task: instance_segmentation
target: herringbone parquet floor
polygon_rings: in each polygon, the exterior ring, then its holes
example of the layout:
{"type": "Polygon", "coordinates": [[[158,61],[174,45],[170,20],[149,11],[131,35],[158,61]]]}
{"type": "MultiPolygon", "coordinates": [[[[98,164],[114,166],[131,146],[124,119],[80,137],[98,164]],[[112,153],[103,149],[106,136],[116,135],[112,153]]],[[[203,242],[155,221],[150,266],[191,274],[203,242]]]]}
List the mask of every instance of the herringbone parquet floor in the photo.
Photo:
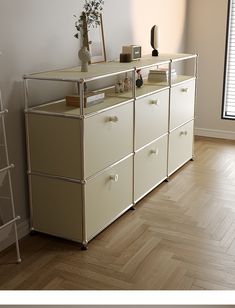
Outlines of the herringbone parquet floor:
{"type": "Polygon", "coordinates": [[[195,290],[208,289],[235,289],[235,141],[229,141],[205,138],[197,138],[195,144],[196,160],[185,165],[182,169],[172,176],[169,183],[163,183],[136,206],[136,211],[129,211],[93,240],[89,245],[89,250],[85,252],[80,251],[78,244],[44,235],[29,236],[20,241],[23,262],[19,265],[12,264],[16,257],[14,247],[9,248],[0,254],[0,289],[57,289],[82,290],[139,289],[164,290],[191,289],[195,290]]]}

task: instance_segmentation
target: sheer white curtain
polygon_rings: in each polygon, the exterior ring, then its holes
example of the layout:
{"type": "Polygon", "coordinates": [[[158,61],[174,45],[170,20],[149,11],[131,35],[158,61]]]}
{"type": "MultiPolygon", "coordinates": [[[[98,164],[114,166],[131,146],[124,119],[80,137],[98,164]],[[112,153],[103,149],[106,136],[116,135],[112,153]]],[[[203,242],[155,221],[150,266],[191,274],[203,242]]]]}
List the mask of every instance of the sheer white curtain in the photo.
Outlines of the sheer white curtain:
{"type": "Polygon", "coordinates": [[[227,41],[226,58],[225,75],[224,96],[223,117],[228,118],[234,118],[235,120],[235,0],[230,0],[229,3],[228,20],[227,41]]]}

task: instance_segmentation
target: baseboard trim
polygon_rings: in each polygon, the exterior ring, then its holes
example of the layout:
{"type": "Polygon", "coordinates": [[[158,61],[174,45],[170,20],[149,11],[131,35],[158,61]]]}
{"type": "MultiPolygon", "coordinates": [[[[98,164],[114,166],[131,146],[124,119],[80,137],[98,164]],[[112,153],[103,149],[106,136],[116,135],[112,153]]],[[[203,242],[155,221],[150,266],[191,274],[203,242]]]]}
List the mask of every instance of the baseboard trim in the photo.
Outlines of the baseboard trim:
{"type": "MultiPolygon", "coordinates": [[[[7,237],[4,239],[0,241],[0,251],[2,251],[10,246],[15,243],[15,236],[13,228],[13,224],[12,226],[6,228],[6,229],[9,228],[9,230],[6,230],[7,237]]],[[[17,225],[18,237],[20,239],[29,234],[30,229],[29,226],[29,220],[25,220],[21,222],[20,221],[17,225]]]]}
{"type": "Polygon", "coordinates": [[[235,140],[235,132],[231,131],[217,130],[201,128],[195,128],[194,132],[196,136],[201,136],[215,138],[224,139],[235,140]]]}

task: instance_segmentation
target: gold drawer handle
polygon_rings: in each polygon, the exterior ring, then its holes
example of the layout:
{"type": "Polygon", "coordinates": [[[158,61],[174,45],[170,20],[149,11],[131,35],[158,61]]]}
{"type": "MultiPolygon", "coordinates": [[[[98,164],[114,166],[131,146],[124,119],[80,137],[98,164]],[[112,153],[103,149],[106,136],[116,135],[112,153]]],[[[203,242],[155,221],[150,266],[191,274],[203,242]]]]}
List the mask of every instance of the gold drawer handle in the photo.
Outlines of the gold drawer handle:
{"type": "Polygon", "coordinates": [[[187,136],[188,134],[188,132],[186,131],[181,131],[180,134],[180,136],[184,136],[182,135],[187,136]]]}
{"type": "Polygon", "coordinates": [[[150,152],[151,155],[156,155],[157,156],[159,152],[159,150],[157,149],[152,149],[150,152]]]}
{"type": "Polygon", "coordinates": [[[116,175],[112,175],[110,176],[110,180],[115,181],[113,182],[118,182],[119,177],[118,174],[114,174],[116,175]]]}
{"type": "Polygon", "coordinates": [[[160,102],[160,100],[158,99],[154,99],[150,100],[150,102],[151,105],[159,106],[160,102]]]}
{"type": "Polygon", "coordinates": [[[189,88],[182,88],[182,92],[187,93],[189,92],[189,88]]]}
{"type": "Polygon", "coordinates": [[[117,116],[110,116],[108,119],[109,122],[117,123],[119,120],[117,116]]]}

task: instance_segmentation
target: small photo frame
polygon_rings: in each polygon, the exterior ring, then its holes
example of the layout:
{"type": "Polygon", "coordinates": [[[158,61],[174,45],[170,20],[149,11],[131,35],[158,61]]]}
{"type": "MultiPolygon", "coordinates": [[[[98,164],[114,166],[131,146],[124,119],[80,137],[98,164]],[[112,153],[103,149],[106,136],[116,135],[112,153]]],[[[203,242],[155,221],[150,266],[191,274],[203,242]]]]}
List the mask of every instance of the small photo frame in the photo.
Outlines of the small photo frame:
{"type": "Polygon", "coordinates": [[[96,27],[91,27],[88,32],[88,41],[92,42],[89,45],[89,50],[91,55],[91,59],[90,63],[106,62],[106,58],[105,43],[104,38],[103,23],[102,16],[100,13],[100,25],[99,25],[96,27]]]}

